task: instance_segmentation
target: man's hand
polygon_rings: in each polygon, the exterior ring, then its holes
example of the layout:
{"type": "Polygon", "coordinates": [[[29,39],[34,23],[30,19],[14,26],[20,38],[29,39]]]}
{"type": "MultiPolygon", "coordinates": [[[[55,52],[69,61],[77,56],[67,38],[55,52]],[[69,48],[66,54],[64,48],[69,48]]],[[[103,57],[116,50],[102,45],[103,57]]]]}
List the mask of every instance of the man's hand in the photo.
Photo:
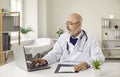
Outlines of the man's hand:
{"type": "Polygon", "coordinates": [[[75,71],[77,72],[81,70],[82,70],[82,71],[87,69],[89,65],[88,66],[87,62],[82,62],[82,63],[74,66],[75,71]]]}
{"type": "Polygon", "coordinates": [[[35,67],[35,66],[38,62],[40,66],[43,66],[47,64],[46,60],[44,59],[34,59],[36,60],[32,60],[32,62],[31,66],[34,67],[35,67]]]}

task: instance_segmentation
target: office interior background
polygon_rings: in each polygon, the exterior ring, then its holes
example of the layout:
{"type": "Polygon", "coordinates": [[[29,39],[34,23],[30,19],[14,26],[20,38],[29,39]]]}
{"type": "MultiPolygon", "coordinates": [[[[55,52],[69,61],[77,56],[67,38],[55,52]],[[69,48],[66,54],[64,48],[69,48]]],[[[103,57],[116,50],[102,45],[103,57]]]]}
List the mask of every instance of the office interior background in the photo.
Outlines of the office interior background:
{"type": "Polygon", "coordinates": [[[28,34],[27,37],[28,38],[35,39],[43,37],[48,37],[53,39],[57,39],[58,37],[58,35],[56,33],[59,29],[60,28],[64,30],[65,31],[67,31],[65,26],[66,18],[69,14],[75,12],[81,14],[83,18],[82,28],[88,32],[89,32],[95,35],[101,46],[102,41],[101,43],[102,34],[101,36],[102,30],[102,18],[110,18],[110,16],[112,16],[116,19],[120,19],[120,0],[0,0],[0,8],[2,8],[6,9],[11,10],[12,7],[11,2],[12,1],[16,1],[16,5],[16,9],[20,7],[17,4],[17,3],[21,2],[21,4],[20,4],[22,9],[21,10],[21,25],[19,26],[29,26],[34,30],[28,34]]]}
{"type": "MultiPolygon", "coordinates": [[[[30,35],[29,33],[29,37],[33,38],[48,37],[52,38],[56,38],[58,37],[56,33],[56,30],[57,32],[59,28],[61,28],[65,31],[66,31],[65,24],[66,18],[69,14],[74,12],[79,13],[82,15],[83,19],[83,29],[87,30],[87,31],[92,33],[96,35],[100,43],[101,37],[101,19],[104,18],[108,18],[111,16],[109,15],[114,15],[114,18],[120,18],[120,9],[119,4],[120,6],[120,0],[85,0],[15,0],[18,1],[22,1],[23,5],[22,6],[22,11],[23,13],[22,24],[20,25],[25,26],[31,26],[34,31],[33,33],[32,31],[30,35]]],[[[7,9],[11,9],[11,0],[0,0],[0,7],[3,8],[7,9]]]]}

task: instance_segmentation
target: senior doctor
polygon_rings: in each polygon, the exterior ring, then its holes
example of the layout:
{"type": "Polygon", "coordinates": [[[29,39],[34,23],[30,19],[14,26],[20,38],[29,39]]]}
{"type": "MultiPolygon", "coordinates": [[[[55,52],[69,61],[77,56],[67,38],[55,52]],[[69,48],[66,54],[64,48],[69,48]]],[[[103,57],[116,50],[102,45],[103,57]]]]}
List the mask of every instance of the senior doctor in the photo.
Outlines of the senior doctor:
{"type": "Polygon", "coordinates": [[[74,66],[75,71],[85,70],[86,69],[91,66],[91,62],[94,60],[98,60],[102,62],[104,62],[104,58],[105,59],[103,54],[95,37],[91,34],[81,29],[82,25],[82,19],[81,15],[80,15],[76,13],[73,13],[69,15],[66,22],[66,27],[68,31],[68,32],[65,33],[61,35],[54,46],[53,50],[51,51],[41,59],[35,60],[34,60],[32,64],[35,65],[37,63],[39,63],[41,65],[45,65],[54,63],[58,61],[63,62],[71,62],[78,63],[78,64],[74,66]]]}

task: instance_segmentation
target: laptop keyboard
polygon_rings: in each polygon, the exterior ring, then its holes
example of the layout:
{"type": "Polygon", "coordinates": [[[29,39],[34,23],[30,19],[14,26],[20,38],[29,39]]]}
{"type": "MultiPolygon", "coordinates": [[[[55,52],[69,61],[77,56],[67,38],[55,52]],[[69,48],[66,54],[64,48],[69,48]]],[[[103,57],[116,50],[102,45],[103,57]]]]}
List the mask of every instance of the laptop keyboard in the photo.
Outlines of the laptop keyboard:
{"type": "Polygon", "coordinates": [[[34,71],[46,69],[49,69],[51,67],[47,65],[43,66],[37,65],[35,67],[31,67],[31,63],[29,62],[27,62],[27,67],[29,72],[34,71]]]}

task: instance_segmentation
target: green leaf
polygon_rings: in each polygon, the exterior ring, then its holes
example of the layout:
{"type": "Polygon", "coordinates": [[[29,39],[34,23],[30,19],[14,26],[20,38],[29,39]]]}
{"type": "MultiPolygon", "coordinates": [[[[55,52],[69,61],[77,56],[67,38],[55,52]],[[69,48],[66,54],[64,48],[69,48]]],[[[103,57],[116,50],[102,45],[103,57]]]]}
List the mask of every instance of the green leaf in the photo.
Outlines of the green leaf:
{"type": "Polygon", "coordinates": [[[92,66],[96,69],[100,69],[101,62],[97,60],[92,62],[92,66]]]}
{"type": "Polygon", "coordinates": [[[21,33],[24,34],[29,33],[27,32],[34,31],[30,28],[32,27],[21,27],[20,30],[21,33]]]}
{"type": "Polygon", "coordinates": [[[59,36],[64,33],[64,30],[60,28],[58,28],[60,29],[56,32],[58,35],[59,36]]]}

